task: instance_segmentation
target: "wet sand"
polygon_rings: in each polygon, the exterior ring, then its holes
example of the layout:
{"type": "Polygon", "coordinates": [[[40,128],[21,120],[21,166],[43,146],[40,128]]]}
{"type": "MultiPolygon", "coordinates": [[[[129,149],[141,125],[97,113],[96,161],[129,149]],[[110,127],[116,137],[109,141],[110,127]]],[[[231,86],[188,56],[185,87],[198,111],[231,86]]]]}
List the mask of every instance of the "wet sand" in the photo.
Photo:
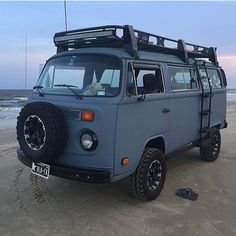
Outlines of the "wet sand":
{"type": "Polygon", "coordinates": [[[228,129],[222,130],[222,149],[219,159],[213,163],[206,163],[200,160],[198,150],[194,149],[173,158],[167,161],[168,172],[165,187],[159,198],[151,202],[141,202],[130,196],[128,188],[128,180],[113,183],[98,185],[77,182],[50,176],[49,181],[30,175],[30,169],[19,162],[16,157],[16,152],[17,143],[15,139],[15,129],[0,129],[0,236],[11,235],[88,235],[181,235],[236,235],[236,156],[236,103],[231,101],[228,107],[227,119],[229,123],[228,129]],[[199,199],[195,202],[175,196],[176,188],[190,187],[199,193],[199,199]]]}

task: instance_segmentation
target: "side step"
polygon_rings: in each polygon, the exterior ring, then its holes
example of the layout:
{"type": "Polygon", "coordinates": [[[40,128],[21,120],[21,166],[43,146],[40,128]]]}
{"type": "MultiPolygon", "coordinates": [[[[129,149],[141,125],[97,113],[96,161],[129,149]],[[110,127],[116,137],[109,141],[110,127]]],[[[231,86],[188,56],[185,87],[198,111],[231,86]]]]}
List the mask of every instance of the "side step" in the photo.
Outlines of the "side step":
{"type": "Polygon", "coordinates": [[[167,155],[166,158],[171,158],[169,157],[175,156],[183,152],[185,152],[195,147],[196,147],[199,142],[193,142],[195,143],[191,143],[187,145],[182,147],[176,151],[173,152],[167,155]]]}

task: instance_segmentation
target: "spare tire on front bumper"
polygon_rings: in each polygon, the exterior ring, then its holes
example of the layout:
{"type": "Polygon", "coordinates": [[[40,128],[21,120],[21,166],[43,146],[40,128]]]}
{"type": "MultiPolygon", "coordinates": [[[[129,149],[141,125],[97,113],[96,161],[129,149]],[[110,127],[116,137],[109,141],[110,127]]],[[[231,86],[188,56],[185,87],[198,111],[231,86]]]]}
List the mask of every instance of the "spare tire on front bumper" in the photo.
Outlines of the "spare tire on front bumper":
{"type": "Polygon", "coordinates": [[[44,162],[48,163],[59,154],[62,152],[66,144],[67,138],[67,132],[65,122],[61,110],[53,104],[44,102],[33,102],[25,105],[22,109],[17,119],[17,139],[22,150],[25,155],[35,162],[44,162]]]}

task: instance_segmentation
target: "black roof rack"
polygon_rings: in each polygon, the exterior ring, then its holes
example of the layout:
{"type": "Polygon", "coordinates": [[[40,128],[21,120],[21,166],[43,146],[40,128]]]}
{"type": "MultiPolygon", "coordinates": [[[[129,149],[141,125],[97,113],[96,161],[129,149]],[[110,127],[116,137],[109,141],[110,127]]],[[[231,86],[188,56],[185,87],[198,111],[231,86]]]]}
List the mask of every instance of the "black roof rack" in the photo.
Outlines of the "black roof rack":
{"type": "Polygon", "coordinates": [[[214,65],[218,66],[218,62],[215,47],[206,47],[198,45],[187,43],[183,40],[176,40],[133,29],[133,27],[129,25],[120,26],[118,25],[108,25],[106,26],[94,27],[81,29],[62,32],[56,33],[54,37],[54,42],[57,49],[57,53],[73,49],[89,47],[124,47],[129,54],[134,57],[139,57],[139,50],[143,50],[147,51],[158,52],[169,54],[176,55],[180,58],[187,64],[189,58],[195,59],[196,58],[208,58],[214,65]]]}

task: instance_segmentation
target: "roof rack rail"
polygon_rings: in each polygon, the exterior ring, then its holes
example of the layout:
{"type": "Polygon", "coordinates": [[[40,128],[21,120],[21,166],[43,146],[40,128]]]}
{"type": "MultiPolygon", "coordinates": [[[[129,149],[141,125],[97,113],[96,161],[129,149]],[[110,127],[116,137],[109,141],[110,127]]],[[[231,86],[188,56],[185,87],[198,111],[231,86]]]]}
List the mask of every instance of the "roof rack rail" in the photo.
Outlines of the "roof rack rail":
{"type": "Polygon", "coordinates": [[[214,65],[218,66],[218,62],[216,52],[216,48],[212,47],[206,47],[198,45],[187,43],[183,40],[176,40],[141,31],[135,29],[130,25],[126,25],[122,26],[118,25],[108,25],[106,26],[101,26],[68,31],[56,33],[54,37],[54,43],[57,48],[57,53],[58,53],[72,49],[92,47],[121,47],[125,48],[128,53],[132,56],[137,58],[139,55],[139,51],[142,50],[170,54],[178,56],[182,60],[187,64],[190,58],[194,59],[197,58],[208,58],[214,65]],[[173,46],[167,46],[171,44],[173,46]]]}

